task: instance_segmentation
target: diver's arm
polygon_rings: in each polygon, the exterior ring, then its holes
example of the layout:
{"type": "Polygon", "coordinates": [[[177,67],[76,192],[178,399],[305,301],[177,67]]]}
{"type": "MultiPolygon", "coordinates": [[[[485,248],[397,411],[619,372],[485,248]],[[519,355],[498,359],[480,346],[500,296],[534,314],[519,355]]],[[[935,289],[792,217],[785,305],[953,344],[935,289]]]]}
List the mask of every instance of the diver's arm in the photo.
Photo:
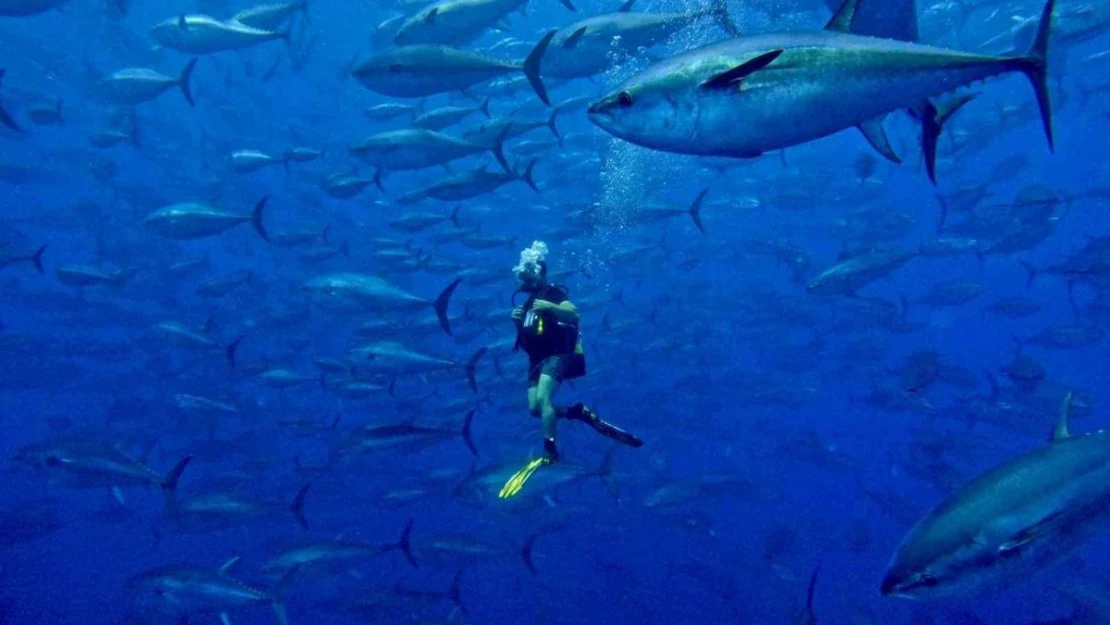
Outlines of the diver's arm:
{"type": "Polygon", "coordinates": [[[573,325],[578,325],[578,309],[570,299],[560,304],[554,304],[545,300],[536,300],[536,309],[550,311],[555,315],[555,319],[560,323],[567,323],[573,325]],[[538,303],[543,301],[543,305],[538,303]]]}

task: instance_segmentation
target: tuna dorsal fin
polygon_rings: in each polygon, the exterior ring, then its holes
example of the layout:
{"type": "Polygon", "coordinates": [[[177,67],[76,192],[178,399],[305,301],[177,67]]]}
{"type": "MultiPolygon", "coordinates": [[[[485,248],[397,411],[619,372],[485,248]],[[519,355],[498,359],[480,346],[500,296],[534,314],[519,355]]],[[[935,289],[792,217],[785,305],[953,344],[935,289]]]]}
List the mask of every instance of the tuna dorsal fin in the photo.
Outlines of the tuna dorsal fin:
{"type": "Polygon", "coordinates": [[[434,23],[438,13],[438,7],[434,7],[436,8],[432,8],[424,18],[424,23],[430,25],[434,23]]]}
{"type": "Polygon", "coordinates": [[[767,67],[785,51],[781,49],[775,49],[755,57],[717,75],[712,77],[701,84],[700,88],[712,90],[728,88],[748,76],[767,67]]]}
{"type": "Polygon", "coordinates": [[[180,14],[178,20],[178,28],[181,30],[187,30],[188,28],[187,22],[185,14],[180,14]]]}
{"type": "Polygon", "coordinates": [[[880,155],[894,163],[899,164],[902,162],[900,157],[895,153],[887,136],[883,124],[885,116],[863,122],[859,125],[859,129],[865,138],[880,155]]]}
{"type": "Polygon", "coordinates": [[[567,49],[573,49],[579,42],[587,30],[588,26],[583,26],[575,31],[565,39],[562,45],[562,48],[567,49]]]}
{"type": "Polygon", "coordinates": [[[826,25],[825,30],[830,31],[846,33],[852,32],[852,28],[855,21],[859,5],[862,0],[844,0],[844,2],[826,25]]]}
{"type": "Polygon", "coordinates": [[[1073,398],[1073,392],[1069,391],[1064,397],[1060,407],[1058,419],[1054,429],[1052,441],[1060,441],[1070,438],[1069,424],[1070,410],[1073,398]]]}
{"type": "Polygon", "coordinates": [[[618,12],[625,13],[630,12],[636,0],[627,0],[618,10],[618,12]]]}
{"type": "Polygon", "coordinates": [[[226,561],[218,570],[219,575],[225,575],[241,560],[240,556],[235,556],[226,561]]]}

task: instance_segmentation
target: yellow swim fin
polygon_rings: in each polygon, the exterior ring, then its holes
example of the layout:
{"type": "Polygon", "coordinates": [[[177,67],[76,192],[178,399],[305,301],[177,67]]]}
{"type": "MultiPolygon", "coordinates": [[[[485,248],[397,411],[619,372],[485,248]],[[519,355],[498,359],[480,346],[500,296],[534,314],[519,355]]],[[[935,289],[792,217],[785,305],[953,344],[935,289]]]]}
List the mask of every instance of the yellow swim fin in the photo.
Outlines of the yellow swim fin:
{"type": "Polygon", "coordinates": [[[499,494],[499,499],[508,499],[518,494],[523,488],[525,484],[538,469],[550,463],[549,459],[545,457],[541,457],[533,460],[511,477],[504,485],[499,494]]]}

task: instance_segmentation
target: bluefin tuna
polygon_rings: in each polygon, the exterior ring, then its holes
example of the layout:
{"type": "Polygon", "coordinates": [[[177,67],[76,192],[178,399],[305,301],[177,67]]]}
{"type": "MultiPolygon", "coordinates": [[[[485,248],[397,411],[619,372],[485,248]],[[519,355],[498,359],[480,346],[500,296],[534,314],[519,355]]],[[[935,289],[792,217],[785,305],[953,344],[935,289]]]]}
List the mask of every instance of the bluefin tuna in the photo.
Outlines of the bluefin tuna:
{"type": "Polygon", "coordinates": [[[1051,442],[982,474],[928,512],[909,533],[895,553],[880,587],[883,595],[919,599],[974,596],[999,591],[1027,579],[1064,558],[1105,525],[1110,509],[1110,433],[1102,431],[1080,436],[1070,435],[1068,422],[1072,393],[1066,394],[1051,442]]]}
{"type": "MultiPolygon", "coordinates": [[[[398,45],[429,44],[446,44],[459,45],[471,42],[511,13],[527,6],[529,0],[441,0],[423,8],[403,23],[394,37],[394,43],[398,45]]],[[[575,10],[569,0],[560,0],[568,10],[575,10]]]]}
{"type": "Polygon", "coordinates": [[[206,54],[224,51],[241,49],[276,40],[288,40],[291,34],[287,31],[274,32],[251,27],[233,20],[222,21],[206,15],[182,15],[164,21],[154,26],[151,33],[154,40],[164,47],[192,54],[206,54]]]}
{"type": "Polygon", "coordinates": [[[462,279],[457,279],[452,282],[433,300],[428,300],[415,295],[377,276],[354,273],[338,273],[312,278],[303,285],[304,290],[312,294],[323,303],[333,305],[342,310],[368,313],[379,312],[411,312],[429,307],[433,307],[442,328],[448,335],[452,331],[447,316],[447,311],[450,299],[462,279]]]}
{"type": "Polygon", "coordinates": [[[173,204],[157,210],[146,217],[143,222],[158,235],[166,238],[178,240],[190,240],[203,238],[219,234],[240,224],[250,222],[260,237],[265,241],[270,241],[262,220],[264,210],[269,198],[262,198],[256,204],[250,216],[232,213],[208,204],[196,202],[173,204]]]}
{"type": "Polygon", "coordinates": [[[193,58],[176,79],[147,68],[131,68],[120,70],[103,78],[100,83],[102,91],[109,100],[118,104],[136,104],[152,100],[174,86],[178,87],[190,106],[196,106],[191,91],[190,82],[197,60],[193,58]]]}
{"type": "Polygon", "coordinates": [[[1047,54],[1054,0],[1046,3],[1037,36],[1028,55],[1021,57],[995,57],[852,34],[856,6],[861,0],[848,0],[822,33],[770,34],[732,39],[693,50],[657,64],[629,79],[589,107],[590,119],[609,134],[635,144],[667,152],[747,158],[818,139],[857,126],[873,146],[888,159],[898,161],[881,123],[887,114],[900,110],[919,110],[923,121],[926,153],[934,146],[942,121],[929,99],[984,79],[1016,71],[1027,76],[1034,88],[1050,149],[1053,144],[1050,101],[1047,85],[1047,54]]]}
{"type": "Polygon", "coordinates": [[[365,61],[354,68],[353,75],[365,88],[380,94],[397,97],[422,97],[465,89],[507,74],[523,71],[539,96],[545,103],[549,102],[538,76],[538,63],[544,47],[543,42],[523,63],[500,60],[471,51],[439,45],[425,44],[392,48],[365,61]]]}

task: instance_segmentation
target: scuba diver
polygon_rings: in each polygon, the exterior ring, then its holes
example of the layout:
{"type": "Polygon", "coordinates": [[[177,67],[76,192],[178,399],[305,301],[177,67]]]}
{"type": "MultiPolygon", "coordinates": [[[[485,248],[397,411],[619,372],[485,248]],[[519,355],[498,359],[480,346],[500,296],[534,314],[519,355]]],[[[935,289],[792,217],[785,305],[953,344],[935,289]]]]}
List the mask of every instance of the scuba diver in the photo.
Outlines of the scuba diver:
{"type": "Polygon", "coordinates": [[[564,288],[548,283],[546,257],[548,249],[543,242],[537,241],[521,253],[520,263],[513,269],[520,283],[519,293],[527,294],[527,301],[512,310],[511,317],[517,331],[517,341],[514,350],[521,349],[528,355],[529,363],[527,398],[530,414],[543,420],[543,456],[533,460],[509,480],[500,494],[503,499],[517,494],[532,473],[539,468],[558,461],[559,455],[556,443],[556,418],[585,422],[600,434],[632,447],[640,447],[644,444],[639,438],[601,419],[596,413],[582,402],[563,407],[553,404],[553,396],[563,381],[585,376],[586,370],[584,354],[579,335],[579,314],[564,288]]]}

